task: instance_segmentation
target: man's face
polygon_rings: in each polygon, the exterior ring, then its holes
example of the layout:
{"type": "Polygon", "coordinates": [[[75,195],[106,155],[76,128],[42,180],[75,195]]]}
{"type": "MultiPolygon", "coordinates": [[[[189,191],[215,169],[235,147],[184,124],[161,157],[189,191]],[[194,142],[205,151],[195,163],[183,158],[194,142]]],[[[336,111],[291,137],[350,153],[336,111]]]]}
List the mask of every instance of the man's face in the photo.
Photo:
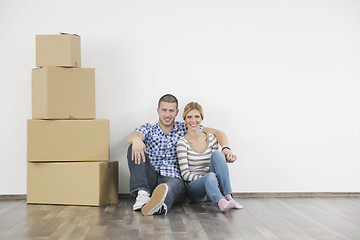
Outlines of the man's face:
{"type": "Polygon", "coordinates": [[[175,119],[179,111],[176,106],[176,103],[171,103],[161,101],[160,104],[159,108],[157,108],[157,109],[159,116],[159,123],[166,127],[169,127],[174,124],[175,119]]]}

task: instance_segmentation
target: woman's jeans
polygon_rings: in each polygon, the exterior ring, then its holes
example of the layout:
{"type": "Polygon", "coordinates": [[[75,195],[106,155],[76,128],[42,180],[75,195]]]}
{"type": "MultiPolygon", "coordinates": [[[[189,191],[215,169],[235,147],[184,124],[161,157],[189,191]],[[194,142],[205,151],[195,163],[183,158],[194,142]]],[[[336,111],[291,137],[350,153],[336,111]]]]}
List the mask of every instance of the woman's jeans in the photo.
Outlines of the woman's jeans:
{"type": "Polygon", "coordinates": [[[230,182],[228,166],[224,155],[219,151],[214,151],[211,156],[211,164],[210,173],[207,174],[195,180],[188,183],[187,188],[187,193],[190,201],[195,202],[200,202],[212,200],[213,204],[217,206],[217,202],[227,194],[232,194],[230,182]]]}
{"type": "Polygon", "coordinates": [[[168,192],[164,202],[167,207],[168,212],[174,203],[184,202],[182,201],[185,199],[186,193],[184,182],[182,179],[172,177],[162,176],[157,172],[153,168],[151,164],[147,154],[145,154],[146,160],[144,163],[142,160],[140,164],[135,164],[135,161],[132,160],[132,145],[130,145],[127,153],[128,165],[130,172],[130,194],[132,197],[136,197],[139,190],[143,190],[148,192],[151,194],[158,184],[165,183],[168,187],[168,192]]]}

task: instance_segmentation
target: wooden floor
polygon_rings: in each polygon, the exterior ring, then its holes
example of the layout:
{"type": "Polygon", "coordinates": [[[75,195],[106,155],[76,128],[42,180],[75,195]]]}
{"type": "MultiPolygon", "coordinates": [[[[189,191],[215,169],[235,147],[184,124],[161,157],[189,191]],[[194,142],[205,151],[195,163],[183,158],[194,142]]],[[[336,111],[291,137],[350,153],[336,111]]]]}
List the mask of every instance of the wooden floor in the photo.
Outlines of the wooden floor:
{"type": "Polygon", "coordinates": [[[220,213],[217,208],[210,203],[191,204],[187,202],[181,205],[174,206],[172,210],[165,216],[161,215],[147,217],[141,216],[140,212],[132,211],[133,199],[122,199],[119,203],[105,207],[91,207],[44,205],[27,205],[25,200],[0,200],[0,239],[122,239],[244,239],[248,240],[255,239],[322,239],[326,240],[351,239],[360,239],[360,197],[338,197],[336,198],[248,198],[236,199],[244,205],[244,210],[233,210],[224,214],[220,213]]]}

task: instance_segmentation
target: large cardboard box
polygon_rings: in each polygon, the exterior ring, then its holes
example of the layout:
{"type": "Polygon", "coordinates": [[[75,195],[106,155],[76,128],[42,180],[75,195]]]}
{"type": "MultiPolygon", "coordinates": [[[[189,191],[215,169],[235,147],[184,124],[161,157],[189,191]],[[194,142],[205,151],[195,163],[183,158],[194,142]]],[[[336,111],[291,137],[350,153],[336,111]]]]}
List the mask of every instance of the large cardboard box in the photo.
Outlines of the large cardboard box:
{"type": "Polygon", "coordinates": [[[27,174],[27,203],[50,204],[83,205],[99,206],[118,202],[118,161],[107,161],[105,162],[83,162],[49,163],[28,163],[27,174]]]}
{"type": "Polygon", "coordinates": [[[58,34],[56,35],[36,35],[36,66],[39,67],[52,66],[75,67],[81,67],[81,51],[80,38],[78,35],[68,34],[58,34]]]}
{"type": "Polygon", "coordinates": [[[109,160],[109,120],[104,119],[88,120],[32,120],[27,121],[27,160],[31,162],[58,161],[98,161],[109,160]]]}
{"type": "Polygon", "coordinates": [[[43,68],[37,68],[32,70],[32,115],[33,119],[95,119],[95,68],[74,68],[52,67],[45,67],[43,68]]]}

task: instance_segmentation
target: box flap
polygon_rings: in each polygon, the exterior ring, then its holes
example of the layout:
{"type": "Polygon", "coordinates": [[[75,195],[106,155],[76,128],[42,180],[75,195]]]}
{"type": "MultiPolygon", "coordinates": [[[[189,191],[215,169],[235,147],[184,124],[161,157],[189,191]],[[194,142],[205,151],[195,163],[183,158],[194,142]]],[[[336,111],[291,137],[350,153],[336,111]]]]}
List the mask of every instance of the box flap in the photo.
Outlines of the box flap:
{"type": "Polygon", "coordinates": [[[77,34],[72,33],[58,32],[62,35],[73,35],[79,37],[81,37],[77,34]]]}

